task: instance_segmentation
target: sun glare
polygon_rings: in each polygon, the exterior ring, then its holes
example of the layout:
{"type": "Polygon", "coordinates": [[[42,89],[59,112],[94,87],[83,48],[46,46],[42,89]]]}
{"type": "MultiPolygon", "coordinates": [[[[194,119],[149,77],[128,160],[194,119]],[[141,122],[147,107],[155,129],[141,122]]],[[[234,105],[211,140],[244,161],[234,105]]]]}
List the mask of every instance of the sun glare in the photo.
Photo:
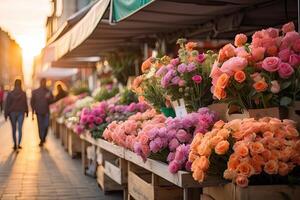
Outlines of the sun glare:
{"type": "Polygon", "coordinates": [[[16,39],[20,45],[22,49],[23,63],[23,69],[24,77],[26,85],[30,86],[32,82],[32,76],[33,68],[32,70],[33,61],[34,57],[38,55],[40,52],[45,43],[45,41],[42,35],[40,36],[35,35],[35,37],[26,36],[20,37],[16,37],[16,39]]]}

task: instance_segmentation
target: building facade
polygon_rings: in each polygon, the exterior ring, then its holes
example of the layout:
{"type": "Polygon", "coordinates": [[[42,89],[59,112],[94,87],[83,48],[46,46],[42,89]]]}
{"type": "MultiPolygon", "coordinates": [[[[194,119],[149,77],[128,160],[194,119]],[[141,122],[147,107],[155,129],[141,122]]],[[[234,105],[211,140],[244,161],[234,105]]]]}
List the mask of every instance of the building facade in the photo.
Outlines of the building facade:
{"type": "Polygon", "coordinates": [[[16,78],[19,78],[23,80],[22,59],[22,52],[21,47],[17,44],[15,40],[12,39],[8,33],[4,31],[0,28],[0,85],[11,85],[16,78]]]}

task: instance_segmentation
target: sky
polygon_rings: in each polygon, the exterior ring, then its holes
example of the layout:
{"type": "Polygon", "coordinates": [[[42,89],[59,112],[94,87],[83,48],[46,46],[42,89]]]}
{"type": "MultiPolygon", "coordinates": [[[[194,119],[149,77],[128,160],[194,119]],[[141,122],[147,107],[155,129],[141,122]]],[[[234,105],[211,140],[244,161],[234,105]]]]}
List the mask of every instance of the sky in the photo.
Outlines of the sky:
{"type": "Polygon", "coordinates": [[[32,69],[32,65],[33,57],[39,54],[40,50],[44,47],[45,43],[46,34],[45,30],[45,26],[47,17],[51,12],[51,5],[50,0],[0,0],[0,27],[4,30],[10,33],[11,36],[18,42],[22,49],[23,61],[23,65],[24,79],[26,84],[30,85],[31,81],[32,69]]]}

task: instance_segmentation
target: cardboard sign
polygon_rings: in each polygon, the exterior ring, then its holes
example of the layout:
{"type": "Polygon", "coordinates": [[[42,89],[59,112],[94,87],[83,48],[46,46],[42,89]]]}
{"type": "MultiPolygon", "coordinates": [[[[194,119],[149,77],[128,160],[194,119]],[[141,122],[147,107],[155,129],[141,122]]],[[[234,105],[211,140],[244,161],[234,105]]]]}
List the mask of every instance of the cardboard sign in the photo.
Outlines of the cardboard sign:
{"type": "Polygon", "coordinates": [[[175,111],[176,115],[176,117],[182,118],[186,116],[187,115],[187,111],[185,105],[184,99],[180,99],[179,101],[179,105],[177,101],[172,101],[172,105],[175,111]]]}

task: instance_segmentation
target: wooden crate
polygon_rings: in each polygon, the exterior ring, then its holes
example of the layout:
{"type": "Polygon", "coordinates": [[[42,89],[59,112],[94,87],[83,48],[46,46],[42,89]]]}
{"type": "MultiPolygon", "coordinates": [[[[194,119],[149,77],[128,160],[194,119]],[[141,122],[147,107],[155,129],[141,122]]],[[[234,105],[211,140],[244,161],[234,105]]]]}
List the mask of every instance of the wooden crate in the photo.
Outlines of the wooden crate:
{"type": "Polygon", "coordinates": [[[101,165],[100,164],[97,168],[97,181],[102,190],[106,193],[110,191],[119,191],[123,190],[123,186],[117,183],[108,176],[105,174],[105,170],[103,166],[101,165]]]}
{"type": "Polygon", "coordinates": [[[128,199],[143,200],[176,200],[183,199],[183,189],[165,180],[153,173],[138,166],[134,164],[129,162],[128,165],[128,199]]]}
{"type": "Polygon", "coordinates": [[[86,134],[82,134],[80,135],[81,143],[81,153],[82,167],[82,171],[85,175],[86,171],[86,169],[88,165],[87,152],[87,150],[86,152],[87,147],[92,145],[96,146],[96,143],[94,139],[90,137],[89,138],[86,134]]]}
{"type": "Polygon", "coordinates": [[[283,199],[295,200],[299,199],[300,193],[300,186],[295,186],[291,187],[286,185],[273,185],[253,186],[249,186],[246,188],[237,187],[234,183],[228,183],[228,184],[221,186],[207,187],[203,188],[203,193],[200,200],[258,200],[264,200],[268,199],[277,200],[285,200],[283,199]]]}
{"type": "Polygon", "coordinates": [[[62,126],[62,133],[61,137],[62,136],[61,138],[62,144],[65,150],[68,150],[68,137],[69,131],[66,125],[64,123],[62,126]]]}
{"type": "Polygon", "coordinates": [[[111,146],[105,146],[108,147],[104,149],[103,146],[104,145],[98,146],[97,153],[97,161],[100,168],[104,170],[104,176],[105,174],[104,181],[102,178],[102,183],[98,182],[104,192],[122,190],[124,194],[124,197],[128,198],[127,197],[127,161],[119,156],[112,153],[110,152],[112,151],[118,154],[118,150],[111,150],[116,147],[118,148],[116,149],[120,148],[112,144],[106,144],[109,145],[113,145],[111,146]],[[105,184],[109,184],[108,188],[107,186],[106,188],[105,184]],[[111,151],[106,151],[109,150],[111,151]]]}
{"type": "Polygon", "coordinates": [[[67,137],[68,135],[68,141],[67,143],[68,147],[68,151],[69,155],[73,158],[80,154],[81,152],[81,140],[78,134],[75,133],[72,129],[68,128],[68,132],[67,137]]]}

